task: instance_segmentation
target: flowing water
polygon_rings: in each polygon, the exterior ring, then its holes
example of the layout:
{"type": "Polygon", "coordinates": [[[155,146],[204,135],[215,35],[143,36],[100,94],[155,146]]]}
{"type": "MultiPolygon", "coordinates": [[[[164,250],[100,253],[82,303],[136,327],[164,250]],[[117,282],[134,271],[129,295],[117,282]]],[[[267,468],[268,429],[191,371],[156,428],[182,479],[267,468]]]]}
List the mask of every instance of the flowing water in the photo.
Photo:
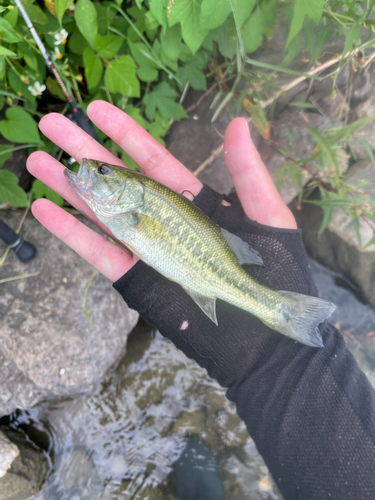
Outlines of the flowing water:
{"type": "MultiPolygon", "coordinates": [[[[188,359],[168,341],[141,321],[129,338],[127,354],[117,367],[109,372],[105,381],[95,394],[40,405],[32,410],[19,412],[10,424],[27,432],[31,438],[47,450],[53,465],[41,492],[31,498],[35,500],[93,500],[100,499],[177,500],[173,463],[177,460],[185,446],[187,437],[193,436],[207,446],[216,459],[220,475],[224,483],[227,500],[277,500],[282,498],[253,442],[247,434],[245,426],[236,413],[234,405],[226,400],[224,391],[194,362],[188,359]]],[[[335,302],[338,308],[331,320],[343,329],[350,345],[365,372],[374,382],[375,352],[375,338],[369,332],[375,331],[375,312],[356,297],[350,284],[316,263],[310,262],[322,297],[335,302]]]]}

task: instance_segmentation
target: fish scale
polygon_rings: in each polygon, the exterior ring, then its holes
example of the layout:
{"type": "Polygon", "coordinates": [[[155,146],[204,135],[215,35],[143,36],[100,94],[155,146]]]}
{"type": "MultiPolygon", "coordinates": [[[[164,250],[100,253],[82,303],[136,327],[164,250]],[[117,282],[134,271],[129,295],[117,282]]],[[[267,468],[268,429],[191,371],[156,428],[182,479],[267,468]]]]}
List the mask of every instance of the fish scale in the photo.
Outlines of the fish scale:
{"type": "Polygon", "coordinates": [[[128,247],[145,262],[166,277],[180,284],[209,318],[217,324],[216,311],[216,298],[225,301],[256,316],[272,329],[310,346],[323,346],[318,325],[334,311],[334,305],[321,299],[291,292],[274,290],[253,278],[241,267],[240,262],[259,265],[261,260],[258,254],[239,238],[220,228],[212,221],[190,200],[142,174],[120,167],[93,160],[82,160],[78,175],[66,169],[65,174],[75,191],[88,205],[119,241],[128,247]]]}

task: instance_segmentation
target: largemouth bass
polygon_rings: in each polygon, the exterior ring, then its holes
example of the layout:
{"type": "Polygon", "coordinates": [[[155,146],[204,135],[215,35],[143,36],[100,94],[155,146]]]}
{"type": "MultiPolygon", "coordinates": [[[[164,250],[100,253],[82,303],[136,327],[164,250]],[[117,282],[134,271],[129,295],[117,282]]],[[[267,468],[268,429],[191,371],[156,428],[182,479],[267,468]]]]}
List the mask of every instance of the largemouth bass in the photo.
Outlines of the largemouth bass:
{"type": "Polygon", "coordinates": [[[323,347],[323,342],[317,326],[335,310],[335,305],[321,299],[292,292],[275,290],[254,279],[242,268],[241,264],[262,265],[262,257],[243,240],[216,225],[191,201],[145,175],[124,168],[93,160],[83,159],[78,174],[65,169],[65,174],[76,193],[82,198],[116,238],[149,265],[166,277],[180,284],[208,317],[217,325],[216,298],[225,301],[254,315],[272,329],[310,346],[323,347]]]}

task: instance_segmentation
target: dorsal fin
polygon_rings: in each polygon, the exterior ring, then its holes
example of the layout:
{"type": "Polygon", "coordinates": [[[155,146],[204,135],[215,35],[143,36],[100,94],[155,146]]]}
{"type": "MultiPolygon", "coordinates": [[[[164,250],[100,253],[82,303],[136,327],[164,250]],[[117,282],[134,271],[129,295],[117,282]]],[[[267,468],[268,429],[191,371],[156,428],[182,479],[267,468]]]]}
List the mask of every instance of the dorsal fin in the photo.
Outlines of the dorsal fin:
{"type": "Polygon", "coordinates": [[[240,264],[250,264],[255,265],[264,266],[263,260],[257,250],[251,248],[249,244],[244,241],[239,237],[222,228],[220,228],[223,235],[227,241],[233,251],[236,255],[240,264]]]}

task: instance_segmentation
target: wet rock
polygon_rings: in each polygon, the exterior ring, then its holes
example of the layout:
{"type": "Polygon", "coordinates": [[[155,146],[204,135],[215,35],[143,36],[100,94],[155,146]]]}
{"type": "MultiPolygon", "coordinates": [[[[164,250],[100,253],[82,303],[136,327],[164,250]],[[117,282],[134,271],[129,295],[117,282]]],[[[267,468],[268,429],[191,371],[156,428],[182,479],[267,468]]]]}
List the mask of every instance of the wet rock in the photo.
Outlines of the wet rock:
{"type": "Polygon", "coordinates": [[[3,427],[2,430],[19,450],[19,454],[13,461],[6,474],[0,478],[0,500],[23,500],[37,493],[41,488],[48,469],[48,463],[46,458],[42,452],[34,447],[28,442],[24,436],[11,430],[11,429],[3,427]]]}
{"type": "MultiPolygon", "coordinates": [[[[319,207],[305,203],[301,211],[295,210],[294,213],[299,227],[302,228],[305,246],[311,255],[331,269],[346,276],[359,286],[363,294],[370,303],[375,307],[375,266],[373,262],[375,255],[375,245],[364,247],[370,240],[373,234],[372,230],[363,220],[359,219],[360,230],[363,246],[360,248],[352,219],[341,209],[336,207],[333,211],[332,219],[328,227],[319,240],[318,233],[324,211],[319,207]]],[[[363,160],[354,164],[350,169],[347,175],[347,179],[351,185],[363,180],[369,180],[371,184],[363,188],[370,196],[375,197],[375,171],[371,162],[363,160]]]]}
{"type": "Polygon", "coordinates": [[[0,478],[4,476],[9,468],[11,467],[13,460],[18,456],[20,452],[17,446],[10,441],[3,432],[0,431],[0,478]]]}
{"type": "Polygon", "coordinates": [[[179,500],[195,500],[199,498],[207,500],[225,500],[224,486],[218,471],[217,463],[210,451],[203,443],[198,441],[194,438],[188,438],[184,449],[174,466],[176,484],[179,500]]]}
{"type": "MultiPolygon", "coordinates": [[[[24,225],[24,231],[31,229],[27,237],[38,249],[37,257],[27,264],[22,263],[11,251],[0,271],[0,279],[35,273],[33,276],[3,283],[0,299],[0,316],[2,320],[0,335],[0,415],[6,415],[18,408],[29,408],[42,400],[66,396],[91,391],[108,369],[123,355],[128,334],[137,322],[138,314],[130,310],[112,287],[110,282],[97,272],[89,288],[85,306],[89,314],[91,323],[83,311],[82,302],[93,268],[37,222],[33,223],[29,214],[24,225]]],[[[16,227],[22,216],[22,210],[4,211],[0,214],[11,227],[16,227]]],[[[0,256],[5,251],[5,244],[0,243],[0,256]]]]}

